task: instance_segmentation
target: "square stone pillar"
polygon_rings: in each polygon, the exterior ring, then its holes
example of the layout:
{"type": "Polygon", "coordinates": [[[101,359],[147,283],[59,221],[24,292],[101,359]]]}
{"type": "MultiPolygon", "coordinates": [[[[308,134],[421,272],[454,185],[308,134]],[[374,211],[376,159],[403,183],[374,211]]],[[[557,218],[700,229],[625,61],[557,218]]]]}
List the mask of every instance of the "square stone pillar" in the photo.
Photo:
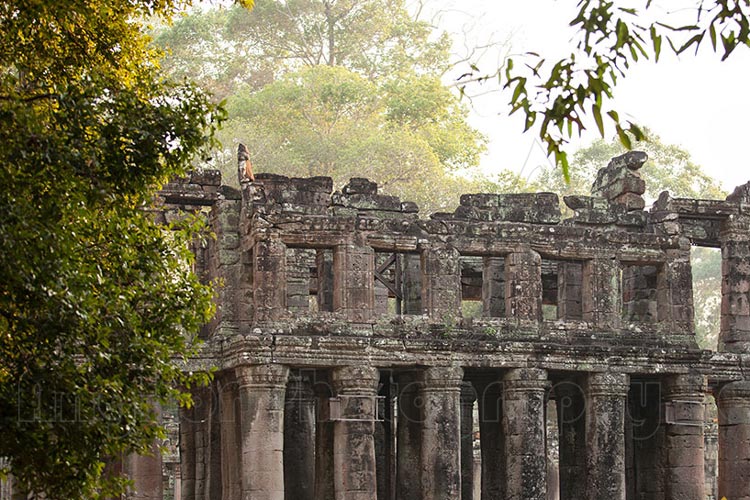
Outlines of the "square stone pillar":
{"type": "Polygon", "coordinates": [[[431,317],[438,320],[444,317],[461,317],[461,279],[460,255],[456,248],[445,246],[441,247],[437,246],[428,248],[422,254],[425,279],[423,283],[423,290],[424,306],[431,317]]]}
{"type": "Polygon", "coordinates": [[[701,500],[705,497],[704,434],[704,413],[705,379],[702,375],[680,375],[667,378],[664,395],[666,428],[665,479],[666,500],[701,500]]]}
{"type": "Polygon", "coordinates": [[[555,384],[552,390],[557,403],[557,409],[559,436],[559,466],[560,500],[586,500],[585,489],[581,487],[586,482],[586,436],[585,429],[586,401],[582,386],[577,380],[567,380],[555,384]]]}
{"type": "Polygon", "coordinates": [[[506,500],[547,500],[547,462],[546,439],[545,394],[548,387],[547,372],[541,369],[525,368],[511,369],[504,375],[503,402],[503,427],[505,438],[506,479],[505,496],[506,500]]]}
{"type": "Polygon", "coordinates": [[[625,466],[626,462],[625,447],[625,428],[626,404],[629,387],[629,375],[618,373],[590,373],[586,382],[586,429],[587,467],[586,498],[595,499],[626,500],[625,466]]]}
{"type": "Polygon", "coordinates": [[[220,432],[221,454],[222,500],[232,500],[240,498],[241,484],[241,461],[239,429],[239,396],[237,382],[233,373],[224,373],[218,379],[220,432]]]}
{"type": "Polygon", "coordinates": [[[474,403],[476,400],[476,392],[471,382],[463,382],[461,386],[461,434],[460,438],[461,442],[461,496],[462,500],[474,500],[474,453],[473,446],[474,438],[473,434],[474,422],[473,418],[474,412],[474,403]]]}
{"type": "Polygon", "coordinates": [[[505,447],[503,427],[503,383],[499,379],[478,384],[478,402],[481,452],[481,500],[492,500],[498,498],[505,499],[505,485],[506,481],[505,466],[505,447]]]}
{"type": "Polygon", "coordinates": [[[690,258],[690,241],[686,238],[682,238],[680,248],[666,250],[667,261],[660,273],[657,283],[658,317],[659,321],[667,321],[671,323],[671,331],[676,334],[689,335],[694,335],[695,331],[694,322],[693,293],[692,270],[690,258]]]}
{"type": "Polygon", "coordinates": [[[283,462],[284,436],[284,408],[286,388],[289,371],[288,367],[276,364],[238,366],[235,370],[238,386],[240,409],[239,413],[241,461],[241,500],[284,500],[284,466],[283,462]]]}
{"type": "Polygon", "coordinates": [[[721,234],[722,264],[722,286],[721,327],[719,339],[719,351],[750,353],[750,221],[731,218],[726,224],[721,234]]]}
{"type": "Polygon", "coordinates": [[[125,496],[129,500],[163,500],[163,494],[162,459],[161,452],[158,446],[154,444],[151,449],[149,455],[130,454],[125,458],[123,466],[124,472],[133,483],[129,488],[125,496]]]}
{"type": "Polygon", "coordinates": [[[367,323],[372,321],[375,301],[374,279],[375,261],[375,251],[370,247],[346,244],[335,246],[333,260],[334,285],[333,306],[334,311],[343,312],[348,320],[355,323],[367,323]]]}
{"type": "Polygon", "coordinates": [[[421,480],[420,463],[422,432],[422,406],[421,391],[422,383],[414,371],[398,373],[397,427],[396,425],[397,438],[396,442],[397,450],[396,479],[396,498],[400,500],[412,499],[421,500],[421,480]]]}
{"type": "Polygon", "coordinates": [[[334,420],[334,484],[335,500],[377,500],[377,483],[374,433],[377,403],[377,394],[379,379],[379,371],[373,367],[361,365],[338,368],[333,371],[333,387],[339,400],[340,413],[334,420]]]}
{"type": "Polygon", "coordinates": [[[313,390],[315,395],[316,413],[315,444],[315,472],[314,499],[334,499],[334,423],[330,418],[330,399],[333,395],[332,388],[329,378],[324,372],[313,372],[315,380],[313,390]]]}
{"type": "Polygon", "coordinates": [[[423,498],[433,500],[461,500],[461,386],[463,378],[463,370],[459,367],[428,367],[422,374],[422,391],[423,405],[421,460],[421,478],[423,498]]]}
{"type": "Polygon", "coordinates": [[[290,499],[307,500],[313,500],[315,481],[315,398],[309,381],[297,374],[293,374],[287,384],[284,419],[284,460],[285,496],[290,499]]]}
{"type": "Polygon", "coordinates": [[[180,451],[181,493],[181,500],[197,500],[195,492],[195,477],[196,459],[195,446],[196,418],[195,405],[189,408],[179,407],[180,435],[180,440],[179,447],[180,451]]]}
{"type": "Polygon", "coordinates": [[[750,500],[750,381],[737,381],[722,386],[717,395],[719,426],[719,477],[718,494],[720,498],[725,497],[729,500],[750,500]]]}
{"type": "Polygon", "coordinates": [[[483,316],[488,317],[505,317],[505,261],[504,257],[490,256],[484,256],[483,261],[482,292],[483,308],[483,316]]]}
{"type": "Polygon", "coordinates": [[[271,234],[256,243],[253,250],[253,282],[252,286],[255,322],[263,322],[276,320],[286,315],[287,284],[286,273],[286,247],[275,234],[271,234]]]}
{"type": "Polygon", "coordinates": [[[542,317],[542,291],[541,268],[541,258],[539,254],[531,250],[513,252],[505,258],[506,282],[506,290],[505,295],[506,299],[505,312],[508,317],[515,318],[522,320],[541,321],[542,317]]]}
{"type": "Polygon", "coordinates": [[[618,261],[613,258],[596,258],[585,262],[583,267],[582,294],[582,311],[583,319],[592,323],[599,328],[612,329],[619,328],[621,316],[622,300],[620,278],[620,269],[618,261]]]}

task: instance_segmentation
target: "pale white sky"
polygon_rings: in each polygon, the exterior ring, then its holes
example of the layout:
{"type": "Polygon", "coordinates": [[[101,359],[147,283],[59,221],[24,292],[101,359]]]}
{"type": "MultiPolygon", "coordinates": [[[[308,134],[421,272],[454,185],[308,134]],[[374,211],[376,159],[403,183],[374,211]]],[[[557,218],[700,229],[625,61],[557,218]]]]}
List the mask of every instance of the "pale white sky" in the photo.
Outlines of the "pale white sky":
{"type": "MultiPolygon", "coordinates": [[[[683,146],[708,174],[721,181],[726,190],[750,180],[750,126],[750,96],[747,91],[750,78],[750,50],[741,46],[722,64],[717,56],[704,48],[698,56],[666,57],[657,64],[646,60],[634,66],[627,78],[621,79],[615,91],[616,100],[614,105],[621,115],[649,127],[666,142],[683,146]]],[[[574,31],[567,26],[575,11],[575,0],[533,0],[511,1],[473,0],[438,0],[444,10],[439,20],[440,26],[454,32],[466,31],[478,43],[491,38],[502,40],[511,35],[511,50],[514,54],[532,50],[553,59],[571,53],[574,31]]],[[[471,123],[490,138],[489,150],[482,162],[483,169],[493,172],[508,168],[528,174],[537,166],[549,162],[531,131],[523,135],[521,117],[507,117],[508,94],[490,93],[474,99],[471,123]]],[[[594,125],[592,132],[571,148],[571,152],[599,137],[594,125]]],[[[684,0],[662,0],[662,4],[668,9],[691,3],[684,0]]],[[[491,69],[499,55],[488,54],[482,66],[491,69]]]]}

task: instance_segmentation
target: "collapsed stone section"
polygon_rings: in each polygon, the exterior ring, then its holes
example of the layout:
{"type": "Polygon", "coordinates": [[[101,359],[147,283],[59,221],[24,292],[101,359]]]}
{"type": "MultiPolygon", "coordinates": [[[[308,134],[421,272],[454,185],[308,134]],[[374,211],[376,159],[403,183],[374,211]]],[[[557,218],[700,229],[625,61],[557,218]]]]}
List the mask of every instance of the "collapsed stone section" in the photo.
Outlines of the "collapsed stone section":
{"type": "Polygon", "coordinates": [[[631,151],[620,156],[613,158],[607,166],[599,171],[591,189],[592,195],[603,197],[613,202],[625,206],[628,211],[635,210],[642,210],[645,206],[645,202],[642,197],[646,189],[645,181],[640,176],[638,171],[648,159],[647,153],[638,151],[631,151]]]}
{"type": "Polygon", "coordinates": [[[433,214],[432,219],[460,219],[464,220],[518,222],[546,224],[559,224],[561,216],[558,197],[555,193],[514,194],[465,194],[460,197],[460,206],[451,214],[441,213],[433,214]]]}

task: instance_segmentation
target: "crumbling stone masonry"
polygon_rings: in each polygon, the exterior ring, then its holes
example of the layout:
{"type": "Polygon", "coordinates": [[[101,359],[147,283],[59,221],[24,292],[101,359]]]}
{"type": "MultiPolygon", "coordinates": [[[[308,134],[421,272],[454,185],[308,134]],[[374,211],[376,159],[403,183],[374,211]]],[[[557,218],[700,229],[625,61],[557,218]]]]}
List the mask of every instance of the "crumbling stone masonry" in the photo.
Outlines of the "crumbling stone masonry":
{"type": "MultiPolygon", "coordinates": [[[[645,185],[638,172],[647,155],[633,151],[615,159],[599,173],[590,195],[564,198],[575,215],[562,221],[556,194],[466,194],[454,213],[436,213],[421,219],[414,204],[379,194],[376,183],[358,178],[334,193],[330,178],[297,179],[262,173],[236,190],[222,185],[215,172],[203,172],[165,187],[157,216],[168,220],[185,210],[206,212],[215,239],[196,247],[198,273],[219,284],[217,317],[199,333],[206,343],[193,368],[218,367],[212,386],[195,390],[196,406],[180,413],[180,498],[187,500],[456,500],[617,500],[680,500],[714,498],[750,500],[750,288],[750,182],[724,200],[672,199],[666,192],[645,212],[645,185]],[[699,350],[694,338],[690,245],[721,248],[723,260],[722,315],[719,352],[699,350]],[[708,395],[717,401],[718,441],[705,407],[708,395]]],[[[161,498],[161,489],[144,480],[137,476],[135,498],[161,498]]]]}

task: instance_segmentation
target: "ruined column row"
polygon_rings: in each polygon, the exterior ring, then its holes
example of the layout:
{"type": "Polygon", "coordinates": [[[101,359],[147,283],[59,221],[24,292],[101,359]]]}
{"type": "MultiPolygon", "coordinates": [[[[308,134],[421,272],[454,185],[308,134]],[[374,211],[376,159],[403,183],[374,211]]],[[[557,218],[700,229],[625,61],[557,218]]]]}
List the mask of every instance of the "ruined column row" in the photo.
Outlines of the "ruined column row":
{"type": "MultiPolygon", "coordinates": [[[[698,375],[673,375],[658,382],[634,380],[624,373],[592,373],[552,379],[546,370],[535,367],[466,374],[459,366],[438,366],[385,373],[365,365],[304,372],[272,364],[242,366],[218,376],[215,396],[207,389],[194,408],[183,414],[182,455],[182,498],[226,500],[307,499],[365,500],[462,499],[559,500],[660,498],[665,500],[704,499],[704,413],[705,377],[698,375]],[[553,431],[560,450],[553,469],[548,443],[553,431]],[[475,470],[474,447],[480,443],[479,470],[475,470]]],[[[719,495],[749,500],[750,391],[743,382],[729,384],[716,394],[719,406],[719,495]]]]}

